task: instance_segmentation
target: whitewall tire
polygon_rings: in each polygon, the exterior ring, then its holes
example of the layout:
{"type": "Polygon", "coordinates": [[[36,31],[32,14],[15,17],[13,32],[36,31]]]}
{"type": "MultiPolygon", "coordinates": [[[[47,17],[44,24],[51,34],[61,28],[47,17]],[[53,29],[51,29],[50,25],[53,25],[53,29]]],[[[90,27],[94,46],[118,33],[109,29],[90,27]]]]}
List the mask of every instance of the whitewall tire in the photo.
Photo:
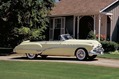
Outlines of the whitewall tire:
{"type": "Polygon", "coordinates": [[[84,60],[88,59],[87,58],[87,51],[84,49],[77,49],[75,53],[77,59],[81,61],[84,60]]]}
{"type": "Polygon", "coordinates": [[[30,59],[38,58],[36,57],[39,55],[36,54],[26,53],[26,57],[30,59]]]}

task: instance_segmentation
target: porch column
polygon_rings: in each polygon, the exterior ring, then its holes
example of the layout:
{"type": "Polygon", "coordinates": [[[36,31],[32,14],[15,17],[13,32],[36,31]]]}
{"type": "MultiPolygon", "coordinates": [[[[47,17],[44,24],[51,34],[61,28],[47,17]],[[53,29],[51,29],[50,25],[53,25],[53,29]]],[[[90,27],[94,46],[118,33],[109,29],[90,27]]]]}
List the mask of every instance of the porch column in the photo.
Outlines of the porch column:
{"type": "Polygon", "coordinates": [[[79,40],[79,16],[77,16],[77,37],[79,40]]]}
{"type": "Polygon", "coordinates": [[[109,15],[109,17],[111,21],[110,32],[110,41],[112,41],[112,15],[109,15]]]}
{"type": "Polygon", "coordinates": [[[75,39],[75,26],[76,16],[74,16],[73,21],[73,36],[75,39]]]}
{"type": "Polygon", "coordinates": [[[111,20],[111,24],[110,35],[110,41],[112,41],[112,18],[111,20]]]}
{"type": "Polygon", "coordinates": [[[96,34],[96,15],[94,15],[94,34],[96,34]]]}
{"type": "Polygon", "coordinates": [[[100,37],[101,33],[100,30],[101,32],[101,15],[99,13],[99,26],[98,30],[99,28],[98,33],[98,41],[100,41],[100,37]]]}
{"type": "Polygon", "coordinates": [[[77,36],[78,40],[80,36],[79,35],[79,29],[80,25],[79,27],[80,23],[80,18],[81,20],[82,16],[77,16],[77,36]]]}

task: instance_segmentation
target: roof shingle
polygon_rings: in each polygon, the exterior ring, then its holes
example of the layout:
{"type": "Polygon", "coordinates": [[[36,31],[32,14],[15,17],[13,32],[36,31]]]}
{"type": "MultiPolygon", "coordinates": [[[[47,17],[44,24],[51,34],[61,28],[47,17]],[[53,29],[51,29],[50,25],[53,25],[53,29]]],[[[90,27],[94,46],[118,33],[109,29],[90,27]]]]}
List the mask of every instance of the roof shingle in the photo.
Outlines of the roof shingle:
{"type": "Polygon", "coordinates": [[[56,3],[56,5],[51,12],[51,16],[60,16],[75,15],[87,15],[98,14],[100,10],[101,10],[109,5],[115,1],[116,0],[61,0],[60,2],[56,3]]]}

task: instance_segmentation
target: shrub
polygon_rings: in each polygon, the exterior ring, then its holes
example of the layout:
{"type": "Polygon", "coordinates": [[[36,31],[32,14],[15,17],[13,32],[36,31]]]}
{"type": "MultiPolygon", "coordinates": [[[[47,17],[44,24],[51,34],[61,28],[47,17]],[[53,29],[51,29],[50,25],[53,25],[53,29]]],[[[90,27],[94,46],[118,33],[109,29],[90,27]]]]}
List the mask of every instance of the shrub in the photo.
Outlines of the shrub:
{"type": "Polygon", "coordinates": [[[95,39],[96,38],[94,33],[95,32],[91,30],[88,34],[87,39],[95,39]]]}
{"type": "MultiPolygon", "coordinates": [[[[106,36],[101,34],[100,37],[101,42],[102,41],[106,40],[106,36]]],[[[99,35],[97,33],[96,38],[97,40],[99,36],[99,35]]]]}
{"type": "Polygon", "coordinates": [[[104,48],[104,52],[108,53],[109,52],[116,51],[117,50],[119,45],[115,42],[109,41],[101,41],[102,47],[104,48]]]}

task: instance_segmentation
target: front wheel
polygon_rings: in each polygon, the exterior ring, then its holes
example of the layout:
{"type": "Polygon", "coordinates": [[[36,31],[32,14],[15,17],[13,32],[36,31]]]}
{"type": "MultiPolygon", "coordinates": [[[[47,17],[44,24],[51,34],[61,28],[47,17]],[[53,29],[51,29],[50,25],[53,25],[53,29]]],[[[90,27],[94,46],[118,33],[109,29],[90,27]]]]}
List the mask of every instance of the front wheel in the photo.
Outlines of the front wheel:
{"type": "Polygon", "coordinates": [[[77,59],[81,61],[84,60],[88,59],[87,58],[87,51],[84,49],[78,49],[75,54],[77,59]]]}
{"type": "Polygon", "coordinates": [[[26,53],[26,57],[30,59],[32,59],[37,58],[37,56],[39,55],[35,54],[26,53]]]}

